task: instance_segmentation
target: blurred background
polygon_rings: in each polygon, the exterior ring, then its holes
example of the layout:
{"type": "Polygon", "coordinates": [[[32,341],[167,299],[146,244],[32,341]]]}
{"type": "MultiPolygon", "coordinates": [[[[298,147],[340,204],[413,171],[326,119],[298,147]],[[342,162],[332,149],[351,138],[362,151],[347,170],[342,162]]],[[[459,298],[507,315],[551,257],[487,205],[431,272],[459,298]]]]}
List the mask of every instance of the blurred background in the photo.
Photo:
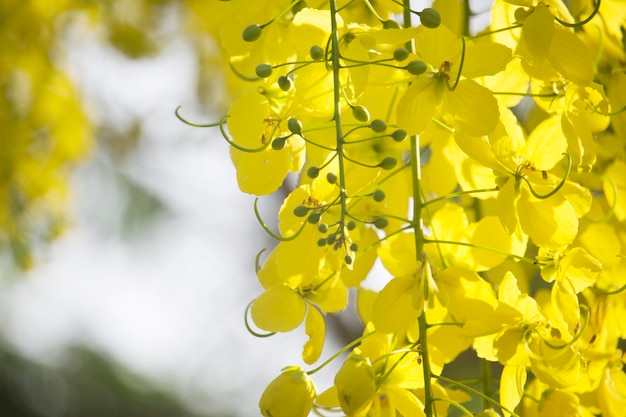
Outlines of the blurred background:
{"type": "MultiPolygon", "coordinates": [[[[246,305],[262,291],[253,270],[257,251],[272,244],[253,217],[252,198],[239,192],[226,144],[216,130],[189,127],[175,117],[174,111],[180,104],[182,116],[197,122],[214,122],[226,113],[228,100],[223,62],[215,39],[222,6],[217,0],[0,0],[0,262],[0,416],[258,416],[257,400],[268,382],[286,365],[301,365],[300,352],[305,339],[303,330],[260,340],[246,332],[243,318],[246,305]]],[[[281,198],[269,198],[260,201],[270,225],[281,198]]],[[[340,347],[331,341],[325,355],[340,347]]]]}
{"type": "MultiPolygon", "coordinates": [[[[217,42],[225,2],[207,0],[0,0],[0,251],[0,416],[72,417],[77,416],[258,416],[258,399],[267,384],[287,365],[302,365],[300,354],[305,340],[304,329],[259,340],[248,333],[244,325],[245,306],[262,291],[254,272],[255,254],[274,244],[258,225],[252,209],[253,198],[239,192],[227,145],[215,129],[192,128],[174,117],[179,105],[182,116],[197,123],[215,122],[228,111],[230,85],[217,42]]],[[[353,308],[336,318],[327,318],[327,343],[322,358],[329,356],[361,332],[353,308]]],[[[261,212],[271,227],[285,190],[260,201],[261,212]]],[[[320,392],[332,384],[333,366],[315,375],[320,392]]],[[[365,285],[380,290],[375,281],[365,285]]]]}

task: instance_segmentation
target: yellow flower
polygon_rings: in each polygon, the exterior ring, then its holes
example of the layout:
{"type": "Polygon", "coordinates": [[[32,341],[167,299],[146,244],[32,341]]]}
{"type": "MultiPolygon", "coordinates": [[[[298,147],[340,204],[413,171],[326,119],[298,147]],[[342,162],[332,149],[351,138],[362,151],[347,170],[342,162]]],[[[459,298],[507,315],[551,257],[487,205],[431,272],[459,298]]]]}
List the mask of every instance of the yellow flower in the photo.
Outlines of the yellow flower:
{"type": "Polygon", "coordinates": [[[471,79],[477,77],[494,74],[502,70],[511,59],[511,50],[501,45],[484,42],[468,45],[463,53],[461,40],[443,25],[435,29],[422,31],[415,39],[417,57],[429,66],[430,71],[415,78],[398,103],[397,114],[398,124],[410,134],[420,134],[425,130],[434,116],[440,116],[453,127],[472,135],[486,135],[496,126],[499,115],[497,103],[491,92],[471,79]],[[455,84],[460,72],[464,79],[455,84]],[[465,62],[461,70],[461,60],[465,62]]]}
{"type": "Polygon", "coordinates": [[[316,396],[316,389],[314,383],[310,378],[300,367],[292,366],[283,369],[282,373],[269,384],[262,395],[259,404],[261,414],[266,417],[307,417],[313,405],[314,400],[316,396]]]}

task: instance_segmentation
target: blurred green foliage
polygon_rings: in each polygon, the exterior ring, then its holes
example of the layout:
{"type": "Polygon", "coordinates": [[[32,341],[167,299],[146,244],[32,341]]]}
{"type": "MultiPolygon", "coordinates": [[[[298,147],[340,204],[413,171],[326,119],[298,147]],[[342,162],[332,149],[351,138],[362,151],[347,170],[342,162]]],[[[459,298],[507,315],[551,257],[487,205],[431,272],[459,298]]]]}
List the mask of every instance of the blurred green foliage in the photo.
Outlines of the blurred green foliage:
{"type": "MultiPolygon", "coordinates": [[[[145,380],[130,373],[98,352],[85,347],[75,347],[67,351],[64,359],[53,365],[43,365],[32,361],[0,344],[0,415],[14,417],[176,417],[218,417],[214,414],[199,414],[190,410],[171,394],[145,380]]],[[[229,417],[233,415],[220,415],[220,417],[229,417]]]]}

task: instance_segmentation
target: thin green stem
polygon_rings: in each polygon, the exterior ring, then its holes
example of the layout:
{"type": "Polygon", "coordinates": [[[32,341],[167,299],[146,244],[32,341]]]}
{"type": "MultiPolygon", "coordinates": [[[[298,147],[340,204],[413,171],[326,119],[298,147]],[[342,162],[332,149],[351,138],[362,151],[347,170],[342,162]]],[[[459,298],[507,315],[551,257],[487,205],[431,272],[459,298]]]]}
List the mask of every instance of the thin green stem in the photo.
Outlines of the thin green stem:
{"type": "Polygon", "coordinates": [[[513,417],[521,417],[513,411],[507,408],[502,405],[497,401],[487,396],[483,393],[477,390],[472,388],[467,385],[449,378],[439,375],[435,375],[435,378],[453,385],[455,385],[466,391],[475,395],[481,398],[488,403],[496,406],[502,410],[508,413],[513,417]]]}
{"type": "MultiPolygon", "coordinates": [[[[370,332],[356,339],[342,348],[321,364],[317,367],[311,370],[306,372],[309,376],[314,374],[336,359],[338,357],[362,342],[366,338],[376,333],[375,329],[374,331],[370,332]]],[[[332,3],[336,0],[331,0],[332,3]]]]}
{"type": "Polygon", "coordinates": [[[335,123],[335,130],[337,147],[336,149],[338,161],[338,172],[340,204],[341,210],[339,223],[340,231],[340,239],[343,240],[345,219],[347,210],[347,197],[345,179],[345,175],[343,138],[341,118],[341,96],[340,71],[341,66],[340,62],[339,43],[339,36],[337,20],[337,0],[330,0],[331,28],[330,42],[331,46],[331,64],[333,75],[333,94],[334,104],[333,119],[335,123]]]}
{"type": "Polygon", "coordinates": [[[429,243],[442,244],[448,244],[453,245],[464,246],[487,251],[510,257],[529,264],[536,265],[537,261],[517,255],[499,250],[495,248],[484,246],[466,242],[454,241],[443,240],[435,239],[424,239],[424,243],[429,244],[429,243]]]}

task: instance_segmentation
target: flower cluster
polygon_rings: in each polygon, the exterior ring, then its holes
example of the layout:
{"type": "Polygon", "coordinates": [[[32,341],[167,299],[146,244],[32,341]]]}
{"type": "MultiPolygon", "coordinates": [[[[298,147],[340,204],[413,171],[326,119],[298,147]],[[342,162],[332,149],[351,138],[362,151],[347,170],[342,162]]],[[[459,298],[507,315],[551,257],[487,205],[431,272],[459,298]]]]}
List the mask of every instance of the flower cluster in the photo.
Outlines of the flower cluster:
{"type": "Polygon", "coordinates": [[[454,407],[466,415],[515,415],[622,416],[626,407],[626,377],[620,343],[626,336],[622,315],[626,314],[626,250],[626,161],[626,53],[623,48],[626,11],[623,1],[495,0],[488,29],[471,35],[469,2],[437,0],[430,9],[412,10],[410,3],[393,0],[257,1],[232,0],[222,7],[226,17],[219,35],[232,72],[242,81],[233,84],[235,98],[226,117],[217,125],[230,145],[240,190],[260,197],[277,191],[290,173],[297,173],[298,185],[288,193],[278,213],[279,234],[269,230],[256,210],[260,223],[279,242],[262,263],[258,257],[257,276],[264,290],[249,306],[248,315],[256,327],[270,333],[291,331],[303,323],[308,336],[301,359],[310,366],[320,359],[325,337],[325,316],[346,309],[349,289],[354,287],[364,334],[338,353],[348,353],[331,386],[319,393],[310,377],[319,367],[310,371],[291,365],[269,385],[260,402],[261,415],[272,417],[342,412],[347,416],[445,416],[454,407]],[[483,372],[479,385],[457,381],[441,374],[448,365],[469,348],[486,363],[500,363],[500,373],[483,372]],[[378,293],[360,286],[378,259],[388,273],[388,283],[378,293]],[[477,396],[483,407],[473,411],[462,404],[477,396]]]}

